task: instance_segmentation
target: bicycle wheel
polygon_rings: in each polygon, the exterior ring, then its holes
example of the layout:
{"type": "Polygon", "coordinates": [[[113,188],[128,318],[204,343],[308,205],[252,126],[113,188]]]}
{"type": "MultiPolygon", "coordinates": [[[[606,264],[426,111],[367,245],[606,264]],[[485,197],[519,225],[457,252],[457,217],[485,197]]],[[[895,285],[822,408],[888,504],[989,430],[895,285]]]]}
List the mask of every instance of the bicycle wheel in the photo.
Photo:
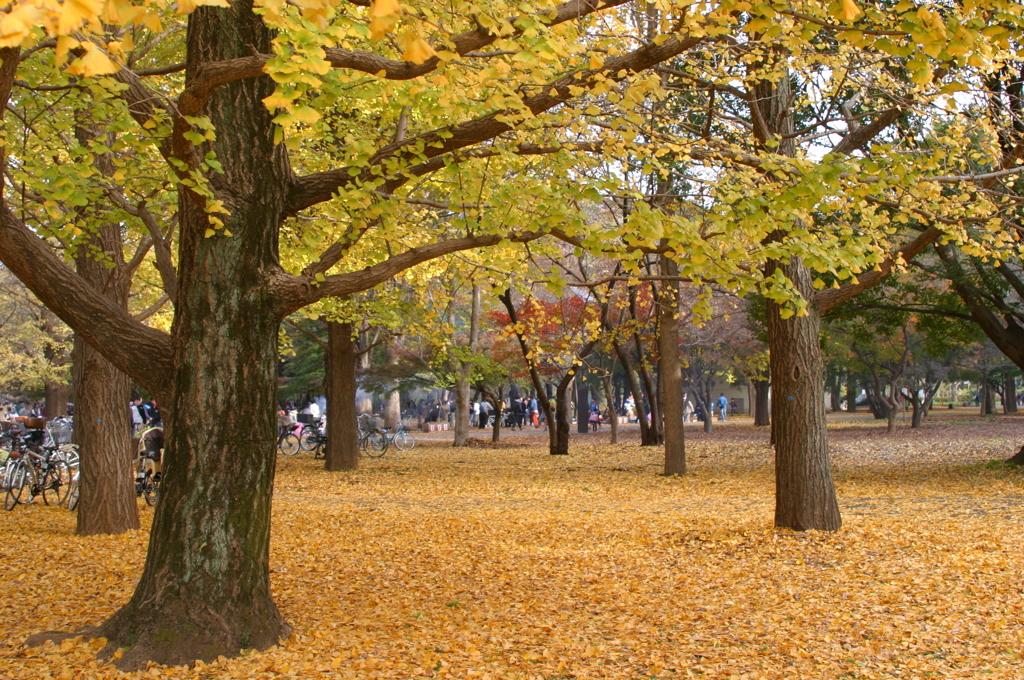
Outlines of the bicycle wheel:
{"type": "Polygon", "coordinates": [[[309,431],[304,431],[299,439],[299,446],[302,451],[312,451],[319,446],[319,434],[314,429],[309,431]]]}
{"type": "Polygon", "coordinates": [[[51,463],[51,466],[44,478],[43,483],[43,489],[42,493],[45,505],[59,505],[63,504],[70,489],[70,485],[72,474],[68,465],[63,461],[59,460],[51,463]]]}
{"type": "Polygon", "coordinates": [[[19,502],[22,488],[31,484],[25,480],[27,471],[23,464],[16,463],[9,467],[6,477],[7,487],[4,503],[4,508],[10,512],[19,502]]]}
{"type": "Polygon", "coordinates": [[[79,477],[77,471],[73,476],[66,504],[67,510],[74,511],[77,507],[80,493],[79,484],[79,477]]]}
{"type": "Polygon", "coordinates": [[[278,450],[283,454],[287,456],[294,456],[300,451],[300,442],[298,437],[293,434],[286,434],[279,439],[278,446],[278,450]]]}
{"type": "Polygon", "coordinates": [[[18,464],[18,472],[14,473],[19,477],[9,490],[9,494],[13,496],[15,500],[15,504],[26,504],[30,502],[33,496],[34,487],[35,481],[33,473],[29,468],[29,464],[23,461],[18,464]]]}
{"type": "Polygon", "coordinates": [[[400,451],[408,451],[415,447],[415,440],[412,434],[406,431],[401,431],[394,436],[394,444],[400,451]]]}
{"type": "Polygon", "coordinates": [[[159,485],[154,481],[153,476],[150,472],[147,472],[142,487],[143,495],[147,505],[154,506],[157,500],[159,485]]]}
{"type": "Polygon", "coordinates": [[[376,458],[382,457],[386,452],[389,442],[387,436],[380,431],[371,433],[368,437],[369,446],[366,448],[366,452],[369,457],[376,458]]]}

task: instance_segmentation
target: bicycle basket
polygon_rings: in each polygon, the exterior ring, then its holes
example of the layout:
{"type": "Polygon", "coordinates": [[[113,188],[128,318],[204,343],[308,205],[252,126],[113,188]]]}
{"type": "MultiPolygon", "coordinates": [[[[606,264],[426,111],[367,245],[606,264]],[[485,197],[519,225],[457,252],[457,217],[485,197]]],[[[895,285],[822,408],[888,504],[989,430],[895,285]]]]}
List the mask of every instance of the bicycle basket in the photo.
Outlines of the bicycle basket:
{"type": "Polygon", "coordinates": [[[158,462],[160,462],[162,450],[164,446],[164,434],[162,430],[155,428],[147,432],[142,439],[146,457],[158,462]]]}

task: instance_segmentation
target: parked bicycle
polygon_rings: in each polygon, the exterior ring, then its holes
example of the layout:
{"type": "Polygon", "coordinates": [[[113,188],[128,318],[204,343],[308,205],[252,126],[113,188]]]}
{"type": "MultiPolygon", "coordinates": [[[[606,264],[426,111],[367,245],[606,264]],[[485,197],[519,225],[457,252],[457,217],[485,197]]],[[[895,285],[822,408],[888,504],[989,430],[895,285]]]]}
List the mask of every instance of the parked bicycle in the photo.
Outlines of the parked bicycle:
{"type": "Polygon", "coordinates": [[[7,452],[7,459],[4,466],[3,484],[6,490],[4,505],[6,510],[11,511],[19,504],[31,503],[37,495],[42,497],[46,505],[60,505],[65,501],[71,485],[72,473],[60,449],[54,446],[29,446],[25,438],[15,431],[6,437],[11,447],[7,452]]]}
{"type": "Polygon", "coordinates": [[[374,429],[367,436],[368,447],[363,449],[369,457],[376,458],[382,457],[392,445],[402,451],[411,450],[415,445],[414,436],[402,425],[392,433],[390,428],[374,429]]]}
{"type": "Polygon", "coordinates": [[[162,427],[153,427],[142,432],[140,436],[138,454],[135,467],[136,472],[135,489],[137,497],[142,497],[148,505],[153,506],[157,501],[161,476],[162,456],[164,441],[164,432],[162,427]]]}
{"type": "Polygon", "coordinates": [[[299,414],[300,423],[304,425],[299,440],[300,448],[305,451],[310,451],[314,452],[314,458],[320,458],[326,448],[327,438],[323,419],[316,419],[310,422],[304,422],[302,419],[305,414],[299,414]]]}

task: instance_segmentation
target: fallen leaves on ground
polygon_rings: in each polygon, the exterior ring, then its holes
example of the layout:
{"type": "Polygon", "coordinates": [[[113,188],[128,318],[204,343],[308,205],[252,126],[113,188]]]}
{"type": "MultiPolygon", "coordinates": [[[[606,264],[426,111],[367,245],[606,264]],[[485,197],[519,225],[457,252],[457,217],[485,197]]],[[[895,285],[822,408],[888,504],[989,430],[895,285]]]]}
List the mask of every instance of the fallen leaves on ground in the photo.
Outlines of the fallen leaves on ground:
{"type": "Polygon", "coordinates": [[[275,493],[272,560],[274,596],[296,633],[274,649],[187,668],[155,667],[125,675],[94,660],[98,641],[77,640],[30,649],[21,644],[30,633],[99,623],[127,600],[141,571],[148,536],[142,531],[114,537],[75,537],[73,514],[33,505],[0,515],[0,551],[5,577],[0,596],[0,678],[499,678],[979,678],[1024,677],[1024,597],[1021,584],[1024,473],[981,465],[1017,450],[1024,418],[983,419],[935,419],[922,431],[885,437],[883,424],[862,420],[839,421],[830,433],[845,527],[834,534],[774,530],[772,456],[765,431],[734,422],[707,435],[688,427],[690,476],[660,478],[661,452],[631,443],[609,446],[606,433],[575,439],[569,458],[547,456],[541,436],[523,437],[517,447],[456,449],[436,441],[365,463],[358,473],[326,473],[311,458],[281,459],[275,493]]]}

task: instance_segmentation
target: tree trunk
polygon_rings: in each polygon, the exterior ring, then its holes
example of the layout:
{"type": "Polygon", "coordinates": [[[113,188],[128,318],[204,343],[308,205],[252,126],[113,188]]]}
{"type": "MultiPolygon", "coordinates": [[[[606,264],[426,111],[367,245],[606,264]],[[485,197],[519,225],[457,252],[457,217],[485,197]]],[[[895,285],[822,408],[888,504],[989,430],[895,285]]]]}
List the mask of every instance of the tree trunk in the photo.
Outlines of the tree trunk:
{"type": "Polygon", "coordinates": [[[76,533],[80,535],[115,534],[139,528],[139,514],[135,491],[134,458],[129,411],[130,380],[89,345],[76,337],[73,352],[73,366],[76,410],[73,440],[79,446],[81,478],[76,533]]]}
{"type": "Polygon", "coordinates": [[[357,387],[356,370],[359,354],[357,346],[353,339],[353,324],[327,321],[328,341],[325,384],[327,403],[327,444],[325,454],[325,470],[330,471],[357,470],[359,465],[358,426],[355,400],[357,387]]]}
{"type": "Polygon", "coordinates": [[[642,341],[638,328],[639,321],[637,309],[635,289],[631,288],[629,292],[629,299],[630,311],[634,324],[633,341],[637,351],[638,367],[646,399],[645,416],[649,415],[649,425],[645,439],[642,432],[641,446],[659,446],[663,444],[663,440],[661,420],[656,389],[648,368],[642,341]]]}
{"type": "Polygon", "coordinates": [[[754,425],[758,427],[769,426],[771,423],[769,409],[769,400],[770,382],[766,380],[755,380],[753,382],[755,393],[754,425]]]}
{"type": "Polygon", "coordinates": [[[649,425],[647,419],[647,410],[644,405],[644,396],[640,389],[639,383],[633,370],[632,363],[629,356],[620,343],[616,341],[613,345],[617,358],[622,365],[629,389],[633,397],[635,410],[637,415],[641,434],[641,443],[645,442],[649,437],[649,425]]]}
{"type": "Polygon", "coordinates": [[[51,380],[47,380],[44,384],[45,394],[45,414],[46,418],[51,420],[55,418],[68,415],[67,405],[73,392],[73,386],[69,383],[63,383],[51,380]]]}
{"type": "MultiPolygon", "coordinates": [[[[771,416],[776,455],[776,526],[800,531],[814,529],[832,531],[840,529],[841,519],[830,468],[824,401],[823,369],[819,343],[820,317],[816,308],[809,303],[807,316],[781,317],[778,303],[768,301],[768,324],[772,388],[771,416]]],[[[808,268],[795,258],[786,264],[776,263],[807,300],[813,299],[812,277],[808,268]]]]}
{"type": "MultiPolygon", "coordinates": [[[[679,356],[679,284],[675,281],[666,280],[663,284],[658,304],[659,324],[658,346],[659,350],[659,384],[661,388],[662,410],[664,417],[664,438],[665,454],[663,475],[686,475],[685,430],[683,420],[682,374],[679,356]]],[[[678,264],[666,255],[661,255],[661,270],[664,277],[678,276],[678,264]]]]}
{"type": "Polygon", "coordinates": [[[608,375],[602,376],[602,384],[604,389],[606,400],[606,405],[611,433],[610,444],[618,444],[618,415],[616,409],[612,388],[612,379],[610,374],[614,369],[614,359],[608,375]]]}
{"type": "Polygon", "coordinates": [[[1005,414],[1017,413],[1016,394],[1016,383],[1015,376],[1009,371],[1004,375],[1003,394],[1003,410],[1005,414]]]}
{"type": "MultiPolygon", "coordinates": [[[[129,647],[117,664],[122,669],[144,668],[148,660],[171,665],[235,655],[243,648],[267,649],[290,631],[271,597],[269,578],[270,513],[275,464],[278,309],[267,281],[278,271],[276,241],[292,177],[282,145],[275,145],[272,118],[262,100],[273,92],[274,82],[266,75],[225,84],[215,91],[203,109],[218,131],[216,141],[199,146],[199,156],[214,150],[225,172],[209,176],[210,188],[226,202],[231,212],[221,217],[231,234],[204,235],[212,226],[203,201],[183,186],[178,200],[181,228],[179,277],[174,328],[174,371],[173,398],[168,418],[162,480],[144,572],[130,601],[96,631],[109,640],[105,652],[129,647]]],[[[203,63],[272,52],[271,33],[244,0],[226,8],[198,7],[188,19],[186,83],[193,81],[203,63]]]]}
{"type": "MultiPolygon", "coordinates": [[[[472,375],[472,362],[465,360],[459,363],[455,380],[456,408],[454,427],[454,438],[453,447],[461,447],[466,445],[470,429],[470,382],[472,375]]],[[[480,304],[480,288],[477,284],[472,287],[472,295],[468,344],[470,353],[476,355],[478,344],[480,304]]]]}
{"type": "Polygon", "coordinates": [[[994,402],[994,391],[989,377],[986,375],[983,380],[983,384],[981,404],[981,415],[983,416],[994,415],[995,411],[994,402]]]}
{"type": "Polygon", "coordinates": [[[711,433],[713,429],[714,412],[713,412],[714,400],[709,397],[703,405],[704,415],[703,428],[703,432],[707,433],[711,433]]]}
{"type": "Polygon", "coordinates": [[[858,384],[853,372],[848,372],[847,375],[846,385],[847,403],[847,412],[852,413],[857,411],[857,407],[856,400],[859,395],[858,384]]]}
{"type": "Polygon", "coordinates": [[[577,373],[576,388],[576,406],[577,432],[580,434],[589,434],[591,426],[589,419],[590,414],[588,388],[583,379],[583,376],[577,373]]]}
{"type": "Polygon", "coordinates": [[[911,429],[917,429],[921,427],[924,410],[923,405],[920,399],[916,398],[911,400],[912,410],[912,416],[911,429]]]}
{"type": "MultiPolygon", "coordinates": [[[[549,451],[554,456],[559,449],[558,436],[558,430],[555,426],[555,417],[549,404],[540,374],[533,359],[525,336],[517,329],[515,332],[522,354],[528,366],[532,384],[535,390],[538,403],[538,408],[545,416],[545,420],[549,435],[549,451]]],[[[514,327],[518,322],[518,315],[512,301],[510,288],[498,296],[509,314],[510,320],[514,327]]],[[[560,405],[563,400],[559,399],[556,406],[560,405]]]]}
{"type": "Polygon", "coordinates": [[[569,441],[571,428],[569,402],[567,398],[568,390],[571,385],[574,371],[570,370],[559,382],[556,388],[554,422],[548,421],[548,430],[556,432],[549,450],[550,455],[569,455],[569,441]]]}

